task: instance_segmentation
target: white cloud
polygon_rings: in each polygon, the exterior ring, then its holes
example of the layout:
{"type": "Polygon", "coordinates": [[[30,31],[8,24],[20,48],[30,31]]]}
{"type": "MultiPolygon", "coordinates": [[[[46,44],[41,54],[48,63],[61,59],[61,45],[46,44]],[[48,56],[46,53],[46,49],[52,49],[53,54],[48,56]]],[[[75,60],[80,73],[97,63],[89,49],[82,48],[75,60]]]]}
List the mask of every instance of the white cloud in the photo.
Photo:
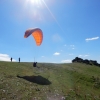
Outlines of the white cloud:
{"type": "Polygon", "coordinates": [[[87,41],[96,40],[100,38],[98,37],[92,37],[94,38],[90,38],[84,39],[87,41]]]}
{"type": "Polygon", "coordinates": [[[57,56],[61,54],[59,52],[55,52],[53,55],[57,56]]]}
{"type": "MultiPolygon", "coordinates": [[[[0,61],[11,61],[10,59],[12,58],[7,54],[0,54],[0,61]]],[[[12,61],[16,61],[15,59],[12,59],[12,61]]]]}
{"type": "Polygon", "coordinates": [[[91,56],[87,54],[85,55],[80,55],[77,57],[86,57],[91,56]]]}
{"type": "Polygon", "coordinates": [[[71,60],[63,60],[60,62],[65,63],[71,63],[73,61],[71,60]]]}
{"type": "Polygon", "coordinates": [[[75,45],[70,45],[71,49],[75,49],[75,45]]]}
{"type": "Polygon", "coordinates": [[[84,57],[91,56],[89,55],[84,55],[84,57]]]}

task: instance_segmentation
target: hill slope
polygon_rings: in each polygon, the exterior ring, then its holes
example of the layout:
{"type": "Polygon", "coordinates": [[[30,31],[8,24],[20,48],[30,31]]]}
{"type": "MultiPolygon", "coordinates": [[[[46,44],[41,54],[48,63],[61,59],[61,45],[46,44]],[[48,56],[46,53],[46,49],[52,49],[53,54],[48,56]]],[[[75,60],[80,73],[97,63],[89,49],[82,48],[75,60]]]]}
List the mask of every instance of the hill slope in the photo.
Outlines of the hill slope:
{"type": "Polygon", "coordinates": [[[32,64],[32,63],[23,62],[19,63],[15,62],[0,62],[0,100],[63,100],[63,98],[66,98],[66,100],[76,100],[74,99],[81,100],[100,100],[100,67],[93,66],[84,64],[77,63],[67,64],[59,64],[43,63],[39,63],[37,64],[38,68],[33,67],[32,64]]]}

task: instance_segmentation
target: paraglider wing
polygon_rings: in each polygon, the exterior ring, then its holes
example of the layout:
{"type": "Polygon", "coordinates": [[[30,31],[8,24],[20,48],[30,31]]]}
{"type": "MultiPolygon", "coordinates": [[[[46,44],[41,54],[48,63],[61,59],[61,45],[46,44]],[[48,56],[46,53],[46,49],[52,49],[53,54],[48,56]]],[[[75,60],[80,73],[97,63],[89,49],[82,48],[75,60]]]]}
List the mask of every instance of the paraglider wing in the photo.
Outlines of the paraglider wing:
{"type": "Polygon", "coordinates": [[[41,29],[37,28],[33,28],[35,29],[30,29],[26,30],[24,37],[25,38],[26,38],[31,35],[34,37],[35,41],[37,46],[40,46],[42,42],[43,38],[43,34],[41,29]]]}
{"type": "Polygon", "coordinates": [[[26,38],[32,34],[32,33],[29,32],[33,29],[29,29],[27,30],[26,31],[24,35],[24,38],[26,38]]]}

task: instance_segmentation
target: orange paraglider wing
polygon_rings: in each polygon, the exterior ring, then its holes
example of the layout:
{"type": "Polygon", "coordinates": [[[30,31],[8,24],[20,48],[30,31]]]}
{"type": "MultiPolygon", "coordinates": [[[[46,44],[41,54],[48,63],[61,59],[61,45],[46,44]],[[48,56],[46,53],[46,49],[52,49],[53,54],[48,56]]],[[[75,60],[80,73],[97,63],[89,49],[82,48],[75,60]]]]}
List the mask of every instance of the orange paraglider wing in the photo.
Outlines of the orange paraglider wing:
{"type": "Polygon", "coordinates": [[[33,28],[35,29],[30,29],[26,30],[24,37],[25,38],[26,38],[32,34],[32,35],[34,38],[37,46],[40,46],[42,42],[43,38],[43,34],[41,29],[37,28],[33,28]]]}

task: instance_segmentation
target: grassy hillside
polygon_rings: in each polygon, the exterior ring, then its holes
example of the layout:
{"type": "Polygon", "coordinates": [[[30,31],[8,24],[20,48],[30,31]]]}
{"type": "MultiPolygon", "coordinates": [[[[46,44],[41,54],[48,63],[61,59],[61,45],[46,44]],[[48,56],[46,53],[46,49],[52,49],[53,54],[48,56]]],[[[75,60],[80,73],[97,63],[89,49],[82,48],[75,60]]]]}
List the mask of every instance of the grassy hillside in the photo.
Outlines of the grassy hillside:
{"type": "Polygon", "coordinates": [[[32,64],[33,63],[27,63],[23,62],[19,63],[15,62],[0,62],[0,100],[63,100],[64,97],[67,100],[100,100],[100,67],[93,66],[84,64],[77,63],[67,64],[57,64],[43,63],[39,63],[37,64],[38,68],[33,67],[32,64]]]}

